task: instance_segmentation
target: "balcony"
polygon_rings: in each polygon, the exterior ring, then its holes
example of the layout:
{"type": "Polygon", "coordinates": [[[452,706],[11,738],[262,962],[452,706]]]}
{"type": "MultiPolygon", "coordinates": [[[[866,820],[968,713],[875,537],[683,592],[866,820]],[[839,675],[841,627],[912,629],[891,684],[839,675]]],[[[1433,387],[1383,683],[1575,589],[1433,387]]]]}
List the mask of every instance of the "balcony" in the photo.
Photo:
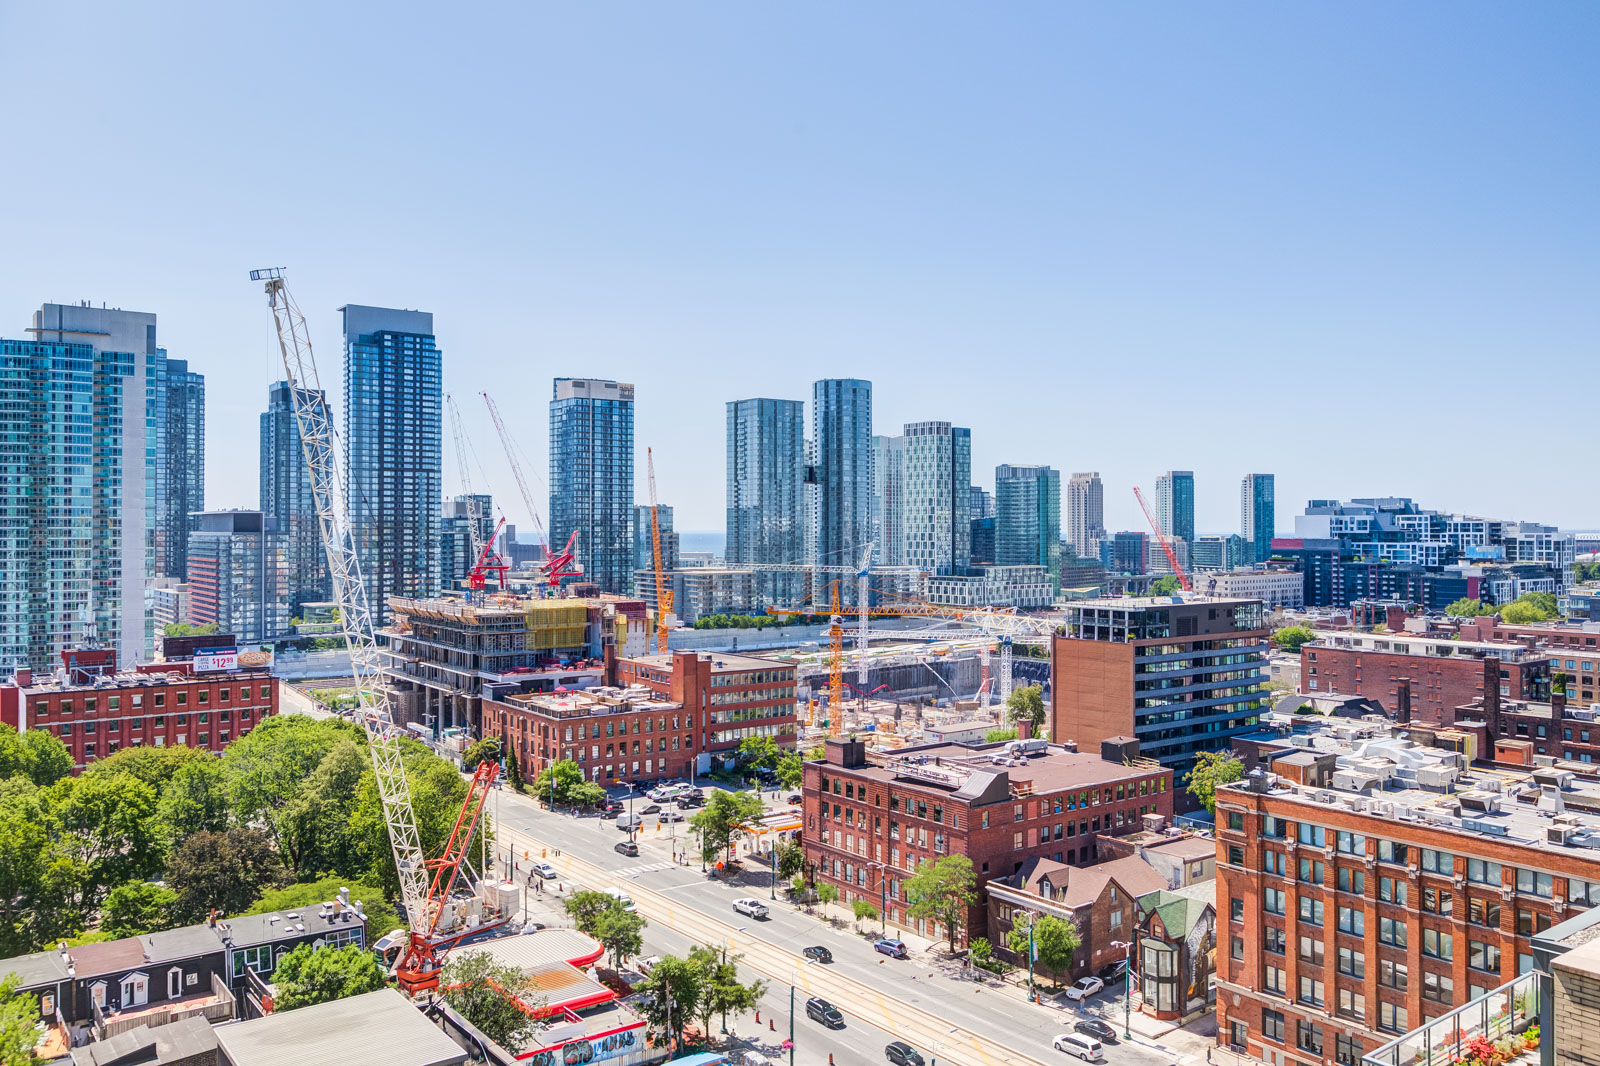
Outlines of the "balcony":
{"type": "Polygon", "coordinates": [[[1509,1064],[1540,1062],[1538,1024],[1541,1002],[1551,994],[1549,974],[1534,970],[1364,1055],[1361,1066],[1445,1066],[1458,1062],[1488,1064],[1491,1059],[1509,1064]],[[1534,1043],[1527,1044],[1530,1032],[1534,1043]]]}

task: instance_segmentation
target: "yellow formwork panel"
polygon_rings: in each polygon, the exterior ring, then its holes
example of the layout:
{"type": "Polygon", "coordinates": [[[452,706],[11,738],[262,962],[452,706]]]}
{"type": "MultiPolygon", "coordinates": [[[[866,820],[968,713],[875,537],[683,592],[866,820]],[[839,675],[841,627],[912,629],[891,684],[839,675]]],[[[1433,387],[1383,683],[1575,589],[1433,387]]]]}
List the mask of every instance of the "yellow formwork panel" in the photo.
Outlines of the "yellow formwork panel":
{"type": "Polygon", "coordinates": [[[582,601],[530,601],[526,606],[527,648],[531,650],[548,650],[579,647],[585,643],[588,617],[588,607],[582,601]]]}

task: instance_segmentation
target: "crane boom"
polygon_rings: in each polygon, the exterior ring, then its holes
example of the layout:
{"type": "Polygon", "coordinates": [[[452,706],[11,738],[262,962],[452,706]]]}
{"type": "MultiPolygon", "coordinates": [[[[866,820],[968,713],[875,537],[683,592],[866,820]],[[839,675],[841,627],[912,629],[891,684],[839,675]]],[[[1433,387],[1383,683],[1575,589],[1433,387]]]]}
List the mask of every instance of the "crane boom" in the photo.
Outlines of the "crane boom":
{"type": "Polygon", "coordinates": [[[1180,563],[1169,539],[1161,528],[1138,486],[1134,485],[1133,491],[1163,551],[1166,555],[1174,573],[1185,591],[1193,591],[1192,582],[1187,572],[1180,563]]]}
{"type": "Polygon", "coordinates": [[[517,459],[513,442],[492,396],[485,392],[483,396],[527,510],[545,554],[546,561],[541,568],[546,574],[552,584],[558,584],[562,577],[581,576],[582,568],[575,563],[574,549],[576,530],[572,535],[562,553],[552,553],[546,531],[535,505],[520,463],[517,459]]]}
{"type": "Polygon", "coordinates": [[[484,548],[481,526],[484,518],[480,502],[473,491],[459,412],[452,394],[446,394],[446,404],[463,493],[467,501],[469,524],[469,537],[471,557],[481,562],[484,548]]]}
{"type": "Polygon", "coordinates": [[[665,655],[669,649],[669,635],[667,619],[672,607],[673,592],[665,587],[655,474],[653,464],[653,450],[647,447],[648,482],[651,510],[653,564],[657,601],[657,652],[665,655]]]}
{"type": "Polygon", "coordinates": [[[378,645],[355,546],[340,518],[344,513],[334,430],[326,406],[315,400],[322,392],[305,319],[287,289],[282,268],[251,271],[251,279],[265,284],[303,449],[342,630],[350,656],[358,703],[357,715],[366,733],[370,755],[399,880],[401,898],[413,927],[428,927],[436,918],[429,914],[427,866],[421,844],[395,726],[386,690],[379,684],[378,645]]]}

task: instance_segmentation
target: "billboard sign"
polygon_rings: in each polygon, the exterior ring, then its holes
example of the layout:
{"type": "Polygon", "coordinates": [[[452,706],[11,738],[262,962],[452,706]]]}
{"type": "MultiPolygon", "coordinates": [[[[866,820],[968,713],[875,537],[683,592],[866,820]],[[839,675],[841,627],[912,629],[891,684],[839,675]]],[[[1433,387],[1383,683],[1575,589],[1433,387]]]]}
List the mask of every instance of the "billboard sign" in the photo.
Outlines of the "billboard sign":
{"type": "Polygon", "coordinates": [[[195,673],[227,671],[234,671],[238,669],[238,654],[236,649],[221,649],[205,652],[197,652],[192,660],[195,673]]]}

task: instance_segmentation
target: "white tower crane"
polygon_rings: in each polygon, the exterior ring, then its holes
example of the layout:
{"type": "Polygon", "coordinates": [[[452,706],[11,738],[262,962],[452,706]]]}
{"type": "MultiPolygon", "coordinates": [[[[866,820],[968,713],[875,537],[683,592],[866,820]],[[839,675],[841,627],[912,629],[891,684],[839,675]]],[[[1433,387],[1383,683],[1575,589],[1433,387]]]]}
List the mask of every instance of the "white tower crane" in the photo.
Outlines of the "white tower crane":
{"type": "Polygon", "coordinates": [[[469,465],[459,412],[452,394],[446,394],[446,404],[463,493],[467,503],[469,522],[469,535],[471,550],[470,559],[476,562],[480,557],[484,549],[482,527],[484,519],[481,502],[474,492],[470,476],[469,465]]]}

